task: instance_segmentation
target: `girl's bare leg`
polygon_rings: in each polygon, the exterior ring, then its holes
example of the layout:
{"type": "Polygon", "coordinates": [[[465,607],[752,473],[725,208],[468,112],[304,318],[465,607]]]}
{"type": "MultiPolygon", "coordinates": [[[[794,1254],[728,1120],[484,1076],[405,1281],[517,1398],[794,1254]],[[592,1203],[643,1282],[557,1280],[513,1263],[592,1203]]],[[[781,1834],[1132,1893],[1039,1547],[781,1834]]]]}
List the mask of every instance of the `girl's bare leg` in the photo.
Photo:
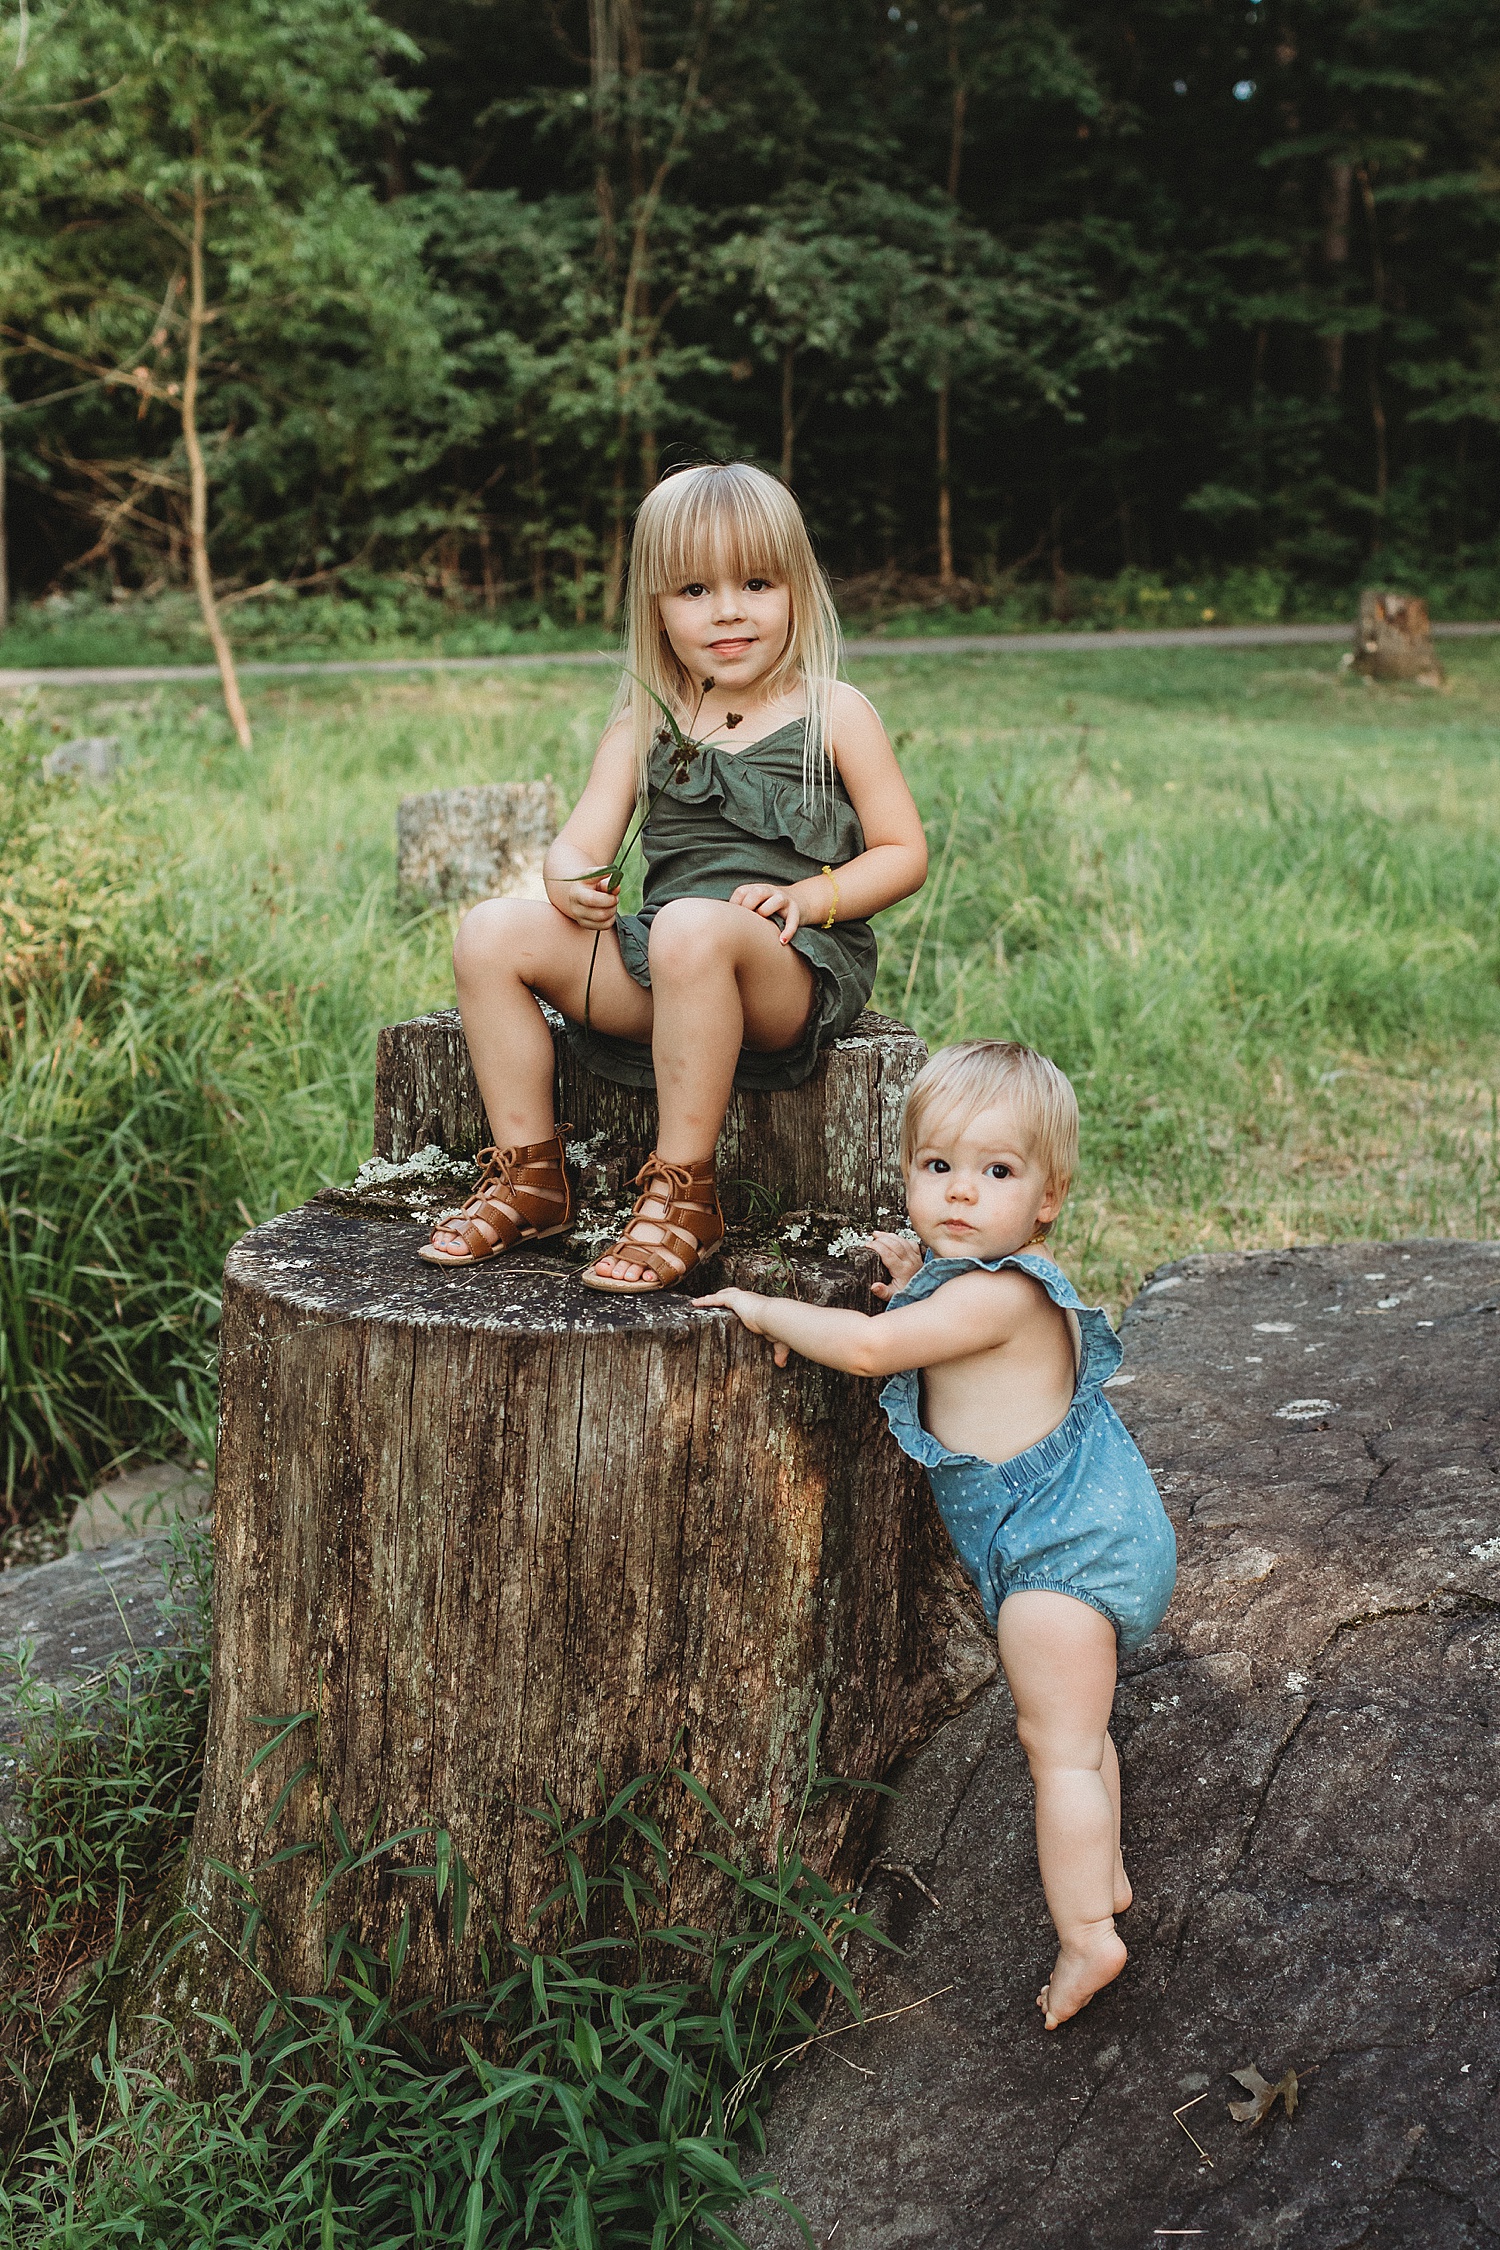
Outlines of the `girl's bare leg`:
{"type": "Polygon", "coordinates": [[[1116,1681],[1116,1636],[1113,1626],[1097,1611],[1067,1595],[1030,1590],[1011,1595],[1000,1608],[999,1653],[1016,1706],[1018,1735],[1029,1761],[1035,1786],[1037,1851],[1042,1883],[1060,1945],[1050,1980],[1038,1997],[1049,2031],[1073,2016],[1125,1966],[1126,1949],[1113,1924],[1119,1854],[1116,1810],[1105,1774],[1108,1728],[1116,1681]]]}
{"type": "MultiPolygon", "coordinates": [[[[659,1107],[658,1152],[667,1162],[700,1163],[713,1155],[730,1096],[735,1068],[742,1044],[763,1052],[792,1047],[803,1031],[814,996],[814,974],[801,956],[780,942],[779,926],[746,908],[710,899],[681,899],[665,905],[652,920],[649,944],[653,1016],[652,1043],[659,1107]]],[[[642,1279],[646,1268],[619,1259],[598,1261],[597,1271],[608,1278],[642,1279]]],[[[666,1216],[666,1205],[646,1204],[642,1217],[666,1216]]]]}
{"type": "MultiPolygon", "coordinates": [[[[502,898],[481,902],[463,918],[454,948],[455,978],[466,1040],[495,1143],[503,1148],[548,1140],[554,1132],[552,1035],[538,1005],[538,995],[580,1021],[595,937],[545,901],[502,898]]],[[[643,1040],[650,1037],[652,996],[636,984],[624,967],[615,933],[606,929],[600,939],[590,998],[591,1020],[611,1033],[643,1040]]],[[[433,1238],[438,1247],[463,1252],[463,1238],[440,1229],[433,1238]]],[[[481,1235],[496,1238],[489,1225],[476,1220],[481,1235]]]]}

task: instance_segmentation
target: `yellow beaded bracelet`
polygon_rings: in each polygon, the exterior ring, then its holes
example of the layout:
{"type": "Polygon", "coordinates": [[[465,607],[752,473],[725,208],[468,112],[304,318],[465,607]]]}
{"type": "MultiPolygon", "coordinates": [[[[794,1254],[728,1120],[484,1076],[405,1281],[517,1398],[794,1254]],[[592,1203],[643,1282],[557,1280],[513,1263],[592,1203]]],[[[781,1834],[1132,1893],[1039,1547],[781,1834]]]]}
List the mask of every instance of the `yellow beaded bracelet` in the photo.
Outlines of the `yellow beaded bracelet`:
{"type": "Polygon", "coordinates": [[[831,866],[825,864],[821,871],[830,881],[833,891],[833,901],[826,919],[821,928],[826,930],[832,928],[836,919],[839,903],[839,887],[837,879],[831,866]]]}

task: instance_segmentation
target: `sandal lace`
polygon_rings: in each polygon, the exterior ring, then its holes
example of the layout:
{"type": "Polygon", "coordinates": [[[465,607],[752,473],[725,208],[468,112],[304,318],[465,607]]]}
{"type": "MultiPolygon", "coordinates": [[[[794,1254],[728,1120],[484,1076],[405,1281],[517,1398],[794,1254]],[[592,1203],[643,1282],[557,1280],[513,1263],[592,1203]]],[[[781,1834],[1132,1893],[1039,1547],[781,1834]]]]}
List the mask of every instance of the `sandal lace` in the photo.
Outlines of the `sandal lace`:
{"type": "Polygon", "coordinates": [[[478,1149],[476,1157],[480,1175],[476,1187],[464,1209],[496,1200],[514,1203],[515,1188],[514,1169],[518,1148],[491,1145],[478,1149]],[[504,1193],[497,1199],[490,1191],[497,1187],[504,1193]]]}
{"type": "Polygon", "coordinates": [[[662,1200],[675,1201],[687,1200],[690,1188],[703,1183],[694,1179],[694,1167],[652,1157],[642,1167],[631,1184],[640,1188],[650,1181],[664,1180],[674,1192],[662,1200]]]}

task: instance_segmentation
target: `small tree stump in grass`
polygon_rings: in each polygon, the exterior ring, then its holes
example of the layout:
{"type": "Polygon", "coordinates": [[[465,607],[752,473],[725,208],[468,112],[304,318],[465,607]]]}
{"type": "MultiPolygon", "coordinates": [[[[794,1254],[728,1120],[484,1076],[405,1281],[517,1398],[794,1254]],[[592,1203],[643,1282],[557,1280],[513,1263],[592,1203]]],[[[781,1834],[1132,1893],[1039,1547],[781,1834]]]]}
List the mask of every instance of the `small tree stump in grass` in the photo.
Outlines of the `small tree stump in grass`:
{"type": "Polygon", "coordinates": [[[1392,592],[1367,589],[1361,593],[1352,664],[1363,676],[1376,681],[1412,681],[1426,686],[1441,687],[1445,678],[1434,651],[1427,601],[1392,592]]]}
{"type": "MultiPolygon", "coordinates": [[[[993,1647],[946,1542],[924,1480],[884,1432],[874,1385],[799,1362],[777,1371],[763,1342],[675,1293],[632,1299],[587,1293],[577,1277],[587,1246],[529,1248],[472,1269],[439,1272],[414,1257],[426,1224],[364,1212],[349,1198],[317,1202],[258,1227],[229,1254],[225,1277],[217,1496],[214,1688],[189,1900],[236,1943],[245,1901],[222,1868],[252,1875],[274,1949],[266,1969],[286,1990],[318,1987],[326,1918],[310,1906],[324,1867],[319,1852],[271,1858],[322,1833],[323,1807],[336,1808],[351,1838],[433,1820],[447,1828],[477,1887],[470,1950],[493,1918],[518,1939],[559,1873],[526,1810],[554,1795],[572,1818],[597,1810],[596,1768],[610,1787],[675,1760],[704,1785],[762,1860],[797,1820],[809,1729],[821,1702],[825,1771],[870,1782],[976,1693],[994,1672],[993,1647]],[[251,1773],[277,1715],[317,1715],[251,1773]],[[305,1760],[313,1766],[266,1831],[276,1799],[305,1760]]],[[[780,1244],[736,1238],[704,1273],[706,1288],[734,1282],[870,1309],[871,1253],[829,1254],[843,1221],[804,1218],[780,1244]]],[[[327,1928],[355,1911],[360,1938],[379,1946],[410,1910],[415,1977],[441,1997],[463,1986],[465,1953],[445,1944],[432,1889],[383,1871],[357,1908],[336,1889],[327,1928]]],[[[858,1875],[877,1799],[838,1788],[816,1798],[802,1838],[807,1857],[837,1881],[858,1875]]],[[[690,1852],[723,1836],[686,1796],[673,1833],[672,1917],[712,1923],[729,1909],[730,1885],[690,1852]]],[[[397,1859],[430,1861],[432,1844],[412,1843],[397,1859]]],[[[213,1952],[197,1993],[213,2004],[213,1952]]]]}
{"type": "Polygon", "coordinates": [[[470,904],[501,893],[543,898],[541,875],[543,858],[559,827],[556,793],[550,780],[484,785],[413,795],[400,801],[397,822],[397,898],[406,905],[470,904]]]}
{"type": "MultiPolygon", "coordinates": [[[[899,1162],[899,1117],[907,1089],[927,1058],[925,1045],[908,1026],[866,1010],[846,1034],[823,1052],[811,1078],[792,1092],[734,1094],[719,1144],[720,1180],[744,1197],[751,1184],[781,1203],[839,1211],[867,1224],[881,1218],[901,1224],[905,1209],[899,1162]]],[[[467,1157],[491,1139],[456,1010],[447,1010],[381,1030],[377,1052],[374,1155],[388,1163],[402,1164],[427,1146],[467,1157]]],[[[556,1093],[558,1115],[570,1122],[576,1144],[602,1137],[619,1146],[632,1172],[655,1145],[655,1096],[600,1078],[582,1067],[559,1039],[556,1093]]]]}

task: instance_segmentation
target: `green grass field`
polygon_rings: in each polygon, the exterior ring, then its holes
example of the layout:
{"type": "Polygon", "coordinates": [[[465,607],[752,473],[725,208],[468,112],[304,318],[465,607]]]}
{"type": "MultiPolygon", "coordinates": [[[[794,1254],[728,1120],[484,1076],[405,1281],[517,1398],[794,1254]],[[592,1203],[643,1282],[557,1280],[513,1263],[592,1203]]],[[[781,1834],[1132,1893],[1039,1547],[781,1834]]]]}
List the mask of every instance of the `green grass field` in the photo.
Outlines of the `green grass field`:
{"type": "MultiPolygon", "coordinates": [[[[1121,652],[861,661],[853,675],[884,714],[930,828],[934,869],[925,893],[882,919],[878,1006],[915,1022],[930,1042],[983,1032],[1029,1039],[1073,1076],[1084,1114],[1083,1165],[1057,1239],[1082,1288],[1118,1308],[1154,1263],[1189,1250],[1414,1233],[1492,1235],[1500,1218],[1500,796],[1495,787],[1500,649],[1451,647],[1449,692],[1365,688],[1319,652],[1121,652]]],[[[137,696],[49,689],[10,732],[9,797],[0,803],[0,1231],[0,1439],[14,1508],[30,1513],[130,1446],[205,1442],[216,1278],[225,1247],[242,1228],[351,1173],[368,1150],[376,1028],[449,997],[449,916],[398,918],[393,901],[395,806],[411,790],[552,773],[566,795],[583,777],[608,697],[607,675],[562,670],[457,680],[337,681],[253,690],[256,750],[242,756],[202,688],[137,696]],[[107,794],[24,778],[44,740],[81,730],[120,733],[129,765],[107,794]]]]}

